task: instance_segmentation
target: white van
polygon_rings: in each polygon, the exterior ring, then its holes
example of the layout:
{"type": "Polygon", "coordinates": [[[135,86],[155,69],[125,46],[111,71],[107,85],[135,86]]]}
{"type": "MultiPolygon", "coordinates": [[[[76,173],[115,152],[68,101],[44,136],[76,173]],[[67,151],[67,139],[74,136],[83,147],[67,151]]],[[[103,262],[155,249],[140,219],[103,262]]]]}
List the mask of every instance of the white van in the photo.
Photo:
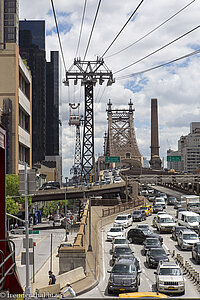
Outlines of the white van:
{"type": "Polygon", "coordinates": [[[199,228],[200,217],[199,214],[189,211],[182,211],[184,212],[179,212],[178,217],[178,225],[182,225],[188,228],[189,229],[198,230],[199,228]]]}
{"type": "Polygon", "coordinates": [[[158,215],[157,218],[156,223],[158,231],[163,232],[172,232],[172,229],[175,225],[176,227],[176,224],[172,216],[168,214],[160,214],[162,215],[158,215]]]}

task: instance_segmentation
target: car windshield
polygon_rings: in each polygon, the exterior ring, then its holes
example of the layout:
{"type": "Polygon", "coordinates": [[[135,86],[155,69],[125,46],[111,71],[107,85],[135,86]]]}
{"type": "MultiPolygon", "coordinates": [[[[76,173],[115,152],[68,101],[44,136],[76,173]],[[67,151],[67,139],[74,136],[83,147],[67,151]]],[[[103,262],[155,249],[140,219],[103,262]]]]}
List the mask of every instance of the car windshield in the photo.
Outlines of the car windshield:
{"type": "Polygon", "coordinates": [[[143,232],[145,235],[150,235],[154,234],[152,231],[147,228],[140,228],[143,232]]]}
{"type": "Polygon", "coordinates": [[[159,241],[160,240],[154,239],[146,239],[146,245],[155,245],[160,244],[159,241]]]}
{"type": "Polygon", "coordinates": [[[160,275],[167,275],[178,276],[182,275],[181,272],[182,271],[178,268],[160,268],[159,276],[160,275]]]}
{"type": "Polygon", "coordinates": [[[116,273],[125,274],[135,273],[136,271],[136,269],[134,265],[120,264],[115,264],[112,270],[112,273],[116,273]]]}
{"type": "Polygon", "coordinates": [[[156,256],[159,255],[166,255],[165,251],[162,249],[153,249],[150,251],[150,255],[156,256]]]}
{"type": "Polygon", "coordinates": [[[128,244],[128,241],[125,239],[116,239],[114,242],[114,244],[128,244]]]}
{"type": "Polygon", "coordinates": [[[187,218],[188,222],[192,223],[195,222],[199,222],[199,217],[197,216],[188,216],[187,218]]]}
{"type": "Polygon", "coordinates": [[[173,218],[161,218],[161,223],[174,223],[174,222],[173,218]]]}
{"type": "Polygon", "coordinates": [[[148,230],[149,229],[149,225],[147,224],[142,224],[138,225],[139,230],[140,229],[144,229],[148,230]]]}
{"type": "Polygon", "coordinates": [[[125,248],[115,248],[115,254],[121,254],[128,253],[126,254],[130,253],[128,254],[132,253],[131,249],[127,247],[123,247],[125,248]]]}
{"type": "Polygon", "coordinates": [[[189,234],[183,234],[183,239],[188,240],[193,240],[198,238],[197,234],[193,233],[189,234]]]}
{"type": "Polygon", "coordinates": [[[119,216],[115,219],[118,220],[126,220],[127,219],[126,216],[119,216]]]}
{"type": "Polygon", "coordinates": [[[112,228],[111,227],[110,232],[121,232],[122,230],[122,228],[120,227],[114,227],[116,228],[112,228]]]}
{"type": "Polygon", "coordinates": [[[178,232],[183,229],[187,229],[184,227],[177,227],[176,226],[175,231],[178,232]]]}
{"type": "Polygon", "coordinates": [[[142,213],[138,210],[133,212],[134,215],[138,215],[142,213]]]}

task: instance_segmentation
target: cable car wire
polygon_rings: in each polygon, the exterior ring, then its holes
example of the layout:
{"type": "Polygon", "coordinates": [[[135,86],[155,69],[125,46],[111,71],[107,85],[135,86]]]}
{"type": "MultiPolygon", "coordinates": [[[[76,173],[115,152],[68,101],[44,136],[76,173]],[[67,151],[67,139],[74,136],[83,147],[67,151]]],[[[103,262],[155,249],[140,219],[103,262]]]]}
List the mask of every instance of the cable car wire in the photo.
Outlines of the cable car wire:
{"type": "Polygon", "coordinates": [[[81,24],[79,36],[78,41],[76,52],[75,56],[76,58],[79,50],[80,44],[80,43],[82,32],[84,20],[86,8],[87,0],[85,0],[84,3],[83,11],[81,24]]]}
{"type": "Polygon", "coordinates": [[[51,0],[52,8],[55,22],[56,26],[56,28],[58,36],[59,43],[62,57],[63,63],[65,70],[66,73],[67,71],[64,55],[62,45],[60,36],[59,31],[57,20],[55,9],[54,5],[53,0],[51,0]]]}
{"type": "Polygon", "coordinates": [[[158,49],[154,51],[142,58],[134,62],[123,68],[119,70],[114,72],[113,74],[116,74],[136,64],[139,62],[140,62],[154,54],[165,48],[173,43],[177,41],[194,31],[200,28],[200,25],[197,26],[189,31],[185,33],[177,38],[166,44],[158,49]]]}
{"type": "Polygon", "coordinates": [[[120,80],[125,79],[145,73],[156,69],[170,64],[175,62],[189,57],[200,53],[200,49],[196,50],[185,55],[177,58],[168,62],[161,64],[157,66],[155,66],[145,70],[133,73],[132,74],[126,75],[120,77],[116,77],[116,80],[120,80]]]}
{"type": "Polygon", "coordinates": [[[91,40],[93,32],[96,22],[97,18],[101,3],[102,0],[99,0],[99,1],[96,12],[92,27],[88,41],[84,56],[83,60],[85,60],[89,47],[91,40]]]}
{"type": "Polygon", "coordinates": [[[130,21],[137,11],[141,5],[144,1],[145,0],[142,0],[131,15],[126,22],[119,32],[109,46],[105,51],[101,57],[104,57],[105,55],[114,43],[124,29],[130,21]]]}
{"type": "Polygon", "coordinates": [[[159,25],[140,38],[138,39],[134,42],[122,49],[112,54],[105,57],[105,58],[109,58],[114,56],[126,50],[139,42],[149,35],[154,32],[169,21],[180,13],[196,1],[197,0],[193,0],[185,6],[174,14],[159,25]]]}

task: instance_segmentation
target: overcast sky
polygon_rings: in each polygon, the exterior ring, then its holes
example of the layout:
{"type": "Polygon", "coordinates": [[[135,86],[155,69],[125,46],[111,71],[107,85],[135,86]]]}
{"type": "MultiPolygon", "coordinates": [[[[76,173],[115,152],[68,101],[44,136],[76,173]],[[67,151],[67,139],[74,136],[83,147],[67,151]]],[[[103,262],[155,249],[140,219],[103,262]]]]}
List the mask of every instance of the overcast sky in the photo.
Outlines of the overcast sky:
{"type": "MultiPolygon", "coordinates": [[[[158,98],[160,150],[160,158],[166,157],[166,152],[169,147],[177,151],[177,142],[181,135],[189,134],[189,126],[191,121],[200,121],[200,54],[195,55],[158,69],[125,79],[117,79],[119,77],[148,69],[175,59],[200,49],[200,28],[198,28],[172,44],[134,65],[120,72],[117,71],[141,59],[191,30],[200,25],[200,1],[182,0],[144,0],[134,16],[128,24],[105,56],[104,60],[109,69],[113,72],[117,82],[110,87],[95,85],[95,155],[103,154],[103,136],[107,126],[106,105],[110,97],[114,108],[128,108],[129,98],[133,101],[135,109],[135,127],[138,145],[141,153],[144,157],[150,158],[150,110],[151,98],[158,98]],[[167,20],[189,3],[192,3],[162,26],[140,41],[125,50],[121,51],[167,20]]],[[[124,25],[141,0],[102,0],[96,22],[86,60],[95,60],[97,56],[101,56],[124,25]]],[[[77,47],[83,10],[84,0],[54,0],[67,69],[72,65],[77,47]]],[[[62,137],[63,177],[68,176],[70,168],[73,164],[75,141],[75,128],[68,125],[69,117],[69,102],[81,102],[81,114],[83,109],[83,87],[78,86],[74,87],[72,81],[69,88],[62,86],[62,90],[61,95],[62,108],[61,113],[63,133],[62,137]]],[[[46,45],[47,61],[51,50],[60,50],[50,0],[20,0],[20,19],[35,20],[46,20],[46,45]]],[[[91,29],[99,0],[88,0],[85,15],[78,56],[83,58],[91,29]]],[[[61,81],[65,78],[65,74],[62,63],[62,70],[61,81]]]]}

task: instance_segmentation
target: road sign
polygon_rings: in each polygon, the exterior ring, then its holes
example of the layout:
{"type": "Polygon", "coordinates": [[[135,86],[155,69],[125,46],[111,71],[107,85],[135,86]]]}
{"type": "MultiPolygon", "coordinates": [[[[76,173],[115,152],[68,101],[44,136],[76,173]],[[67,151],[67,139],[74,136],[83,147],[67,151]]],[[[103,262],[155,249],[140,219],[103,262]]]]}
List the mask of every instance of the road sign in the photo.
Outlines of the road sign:
{"type": "Polygon", "coordinates": [[[120,157],[118,156],[105,156],[105,163],[120,163],[120,157]]]}
{"type": "MultiPolygon", "coordinates": [[[[33,248],[33,239],[31,238],[29,238],[29,248],[33,248]]],[[[23,248],[26,248],[26,238],[23,238],[23,248]]]]}
{"type": "Polygon", "coordinates": [[[170,162],[176,162],[181,161],[181,156],[167,156],[167,161],[170,162]]]}
{"type": "Polygon", "coordinates": [[[29,230],[29,234],[39,234],[39,230],[29,230]]]}
{"type": "MultiPolygon", "coordinates": [[[[21,255],[21,265],[26,265],[26,252],[22,252],[21,255]]],[[[33,252],[29,252],[29,264],[32,265],[33,265],[33,252]]]]}

